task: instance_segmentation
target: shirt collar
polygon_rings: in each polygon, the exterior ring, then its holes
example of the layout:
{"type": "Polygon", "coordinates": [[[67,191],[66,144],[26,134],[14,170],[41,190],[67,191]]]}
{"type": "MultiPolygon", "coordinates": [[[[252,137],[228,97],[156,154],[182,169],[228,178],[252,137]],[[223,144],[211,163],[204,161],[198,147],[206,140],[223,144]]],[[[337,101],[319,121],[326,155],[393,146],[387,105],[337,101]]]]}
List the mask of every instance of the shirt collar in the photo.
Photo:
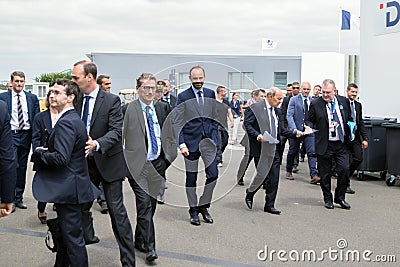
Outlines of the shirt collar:
{"type": "MultiPolygon", "coordinates": [[[[12,96],[15,97],[17,96],[17,92],[16,94],[14,90],[10,91],[12,92],[12,96]]],[[[25,94],[24,90],[22,90],[19,94],[20,96],[24,96],[25,94]]]]}
{"type": "Polygon", "coordinates": [[[138,99],[140,104],[143,111],[145,112],[145,110],[146,106],[150,106],[151,109],[154,110],[154,101],[151,102],[150,105],[147,105],[144,103],[139,99],[138,99]]]}
{"type": "Polygon", "coordinates": [[[84,98],[86,96],[90,96],[92,98],[96,99],[97,96],[99,91],[99,86],[97,86],[95,90],[94,90],[89,94],[84,94],[84,98]]]}

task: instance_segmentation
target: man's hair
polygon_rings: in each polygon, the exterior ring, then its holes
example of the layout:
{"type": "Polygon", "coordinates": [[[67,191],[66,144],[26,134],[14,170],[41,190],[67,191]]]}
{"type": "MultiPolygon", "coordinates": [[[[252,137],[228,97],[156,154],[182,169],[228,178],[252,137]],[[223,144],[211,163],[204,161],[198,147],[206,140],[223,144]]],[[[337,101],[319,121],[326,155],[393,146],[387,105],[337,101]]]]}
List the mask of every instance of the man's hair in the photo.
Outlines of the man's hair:
{"type": "Polygon", "coordinates": [[[261,92],[265,93],[266,92],[265,89],[261,88],[257,88],[259,89],[255,89],[253,92],[253,95],[256,97],[258,97],[260,93],[261,92]]]}
{"type": "Polygon", "coordinates": [[[272,95],[270,96],[275,96],[277,91],[281,89],[277,88],[278,87],[272,87],[270,88],[269,88],[267,92],[267,96],[272,95]]]}
{"type": "Polygon", "coordinates": [[[142,73],[136,80],[136,84],[138,88],[142,86],[143,80],[155,80],[153,81],[157,82],[157,80],[155,76],[153,74],[149,73],[142,73]]]}
{"type": "Polygon", "coordinates": [[[75,96],[73,102],[74,106],[76,102],[79,94],[79,89],[78,85],[74,82],[68,79],[64,78],[57,78],[55,82],[55,84],[60,85],[65,87],[65,92],[67,96],[72,95],[72,94],[75,96]]]}
{"type": "Polygon", "coordinates": [[[335,82],[331,79],[326,79],[322,82],[322,86],[326,87],[327,86],[330,84],[334,85],[333,86],[333,89],[336,89],[335,82]]]}
{"type": "Polygon", "coordinates": [[[290,82],[289,85],[288,83],[286,87],[292,87],[292,84],[290,82]]]}
{"type": "Polygon", "coordinates": [[[296,85],[300,87],[300,83],[298,82],[293,82],[292,84],[292,88],[293,87],[296,85]]]}
{"type": "Polygon", "coordinates": [[[189,76],[191,76],[191,72],[195,69],[200,69],[204,72],[203,73],[205,77],[205,71],[201,66],[197,65],[197,66],[192,67],[189,72],[189,76]]]}
{"type": "Polygon", "coordinates": [[[14,71],[11,75],[11,81],[13,81],[15,76],[23,77],[25,80],[25,76],[24,72],[20,71],[14,71]]]}
{"type": "Polygon", "coordinates": [[[97,76],[97,66],[93,63],[89,61],[83,60],[79,61],[74,64],[74,67],[79,65],[83,65],[83,68],[85,76],[91,73],[95,80],[97,76]]]}
{"type": "Polygon", "coordinates": [[[321,90],[321,86],[318,84],[314,86],[314,88],[317,87],[319,87],[321,90]]]}
{"type": "Polygon", "coordinates": [[[103,75],[99,75],[96,81],[98,85],[101,85],[102,84],[102,80],[105,79],[110,79],[110,76],[102,74],[103,75]]]}
{"type": "Polygon", "coordinates": [[[347,90],[350,90],[352,88],[358,89],[358,88],[357,84],[353,83],[351,83],[347,86],[347,90]]]}
{"type": "Polygon", "coordinates": [[[222,89],[226,89],[226,87],[222,86],[218,86],[216,90],[218,95],[218,92],[219,94],[222,89]]]}

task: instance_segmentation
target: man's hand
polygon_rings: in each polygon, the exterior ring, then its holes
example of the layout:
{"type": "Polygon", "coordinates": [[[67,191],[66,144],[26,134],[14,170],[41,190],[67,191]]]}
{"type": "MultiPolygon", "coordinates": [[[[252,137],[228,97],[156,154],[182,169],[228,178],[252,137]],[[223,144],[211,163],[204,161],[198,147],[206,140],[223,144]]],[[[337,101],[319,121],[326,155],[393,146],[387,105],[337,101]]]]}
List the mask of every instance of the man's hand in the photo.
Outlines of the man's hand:
{"type": "Polygon", "coordinates": [[[264,140],[262,135],[258,135],[257,137],[257,141],[261,142],[265,141],[264,140]]]}
{"type": "Polygon", "coordinates": [[[305,127],[304,134],[309,134],[313,133],[312,128],[308,126],[303,126],[305,127]]]}
{"type": "Polygon", "coordinates": [[[296,137],[298,138],[303,136],[305,134],[301,131],[298,131],[297,129],[296,133],[296,137]]]}
{"type": "Polygon", "coordinates": [[[96,149],[96,144],[88,134],[88,141],[86,142],[85,151],[85,156],[86,158],[89,154],[91,150],[92,151],[96,149]]]}
{"type": "Polygon", "coordinates": [[[230,121],[230,128],[234,128],[234,121],[232,121],[234,120],[230,121]]]}
{"type": "Polygon", "coordinates": [[[189,155],[189,151],[187,147],[183,147],[180,149],[180,153],[184,156],[185,156],[185,157],[189,155]]]}
{"type": "Polygon", "coordinates": [[[4,217],[10,214],[11,214],[13,205],[13,203],[1,203],[0,206],[0,217],[4,217]]]}
{"type": "Polygon", "coordinates": [[[366,140],[362,141],[362,147],[363,149],[367,149],[368,147],[368,141],[364,141],[366,140]]]}

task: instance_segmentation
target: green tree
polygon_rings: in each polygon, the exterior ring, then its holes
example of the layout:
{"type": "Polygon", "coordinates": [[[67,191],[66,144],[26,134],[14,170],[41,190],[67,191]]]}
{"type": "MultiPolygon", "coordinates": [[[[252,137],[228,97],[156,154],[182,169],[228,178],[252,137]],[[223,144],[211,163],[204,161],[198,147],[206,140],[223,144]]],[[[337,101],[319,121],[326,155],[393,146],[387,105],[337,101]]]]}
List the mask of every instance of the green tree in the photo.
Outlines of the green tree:
{"type": "Polygon", "coordinates": [[[50,87],[51,87],[55,84],[55,80],[58,78],[64,78],[71,79],[71,73],[69,70],[69,72],[51,73],[43,73],[33,79],[37,82],[48,82],[50,87]]]}

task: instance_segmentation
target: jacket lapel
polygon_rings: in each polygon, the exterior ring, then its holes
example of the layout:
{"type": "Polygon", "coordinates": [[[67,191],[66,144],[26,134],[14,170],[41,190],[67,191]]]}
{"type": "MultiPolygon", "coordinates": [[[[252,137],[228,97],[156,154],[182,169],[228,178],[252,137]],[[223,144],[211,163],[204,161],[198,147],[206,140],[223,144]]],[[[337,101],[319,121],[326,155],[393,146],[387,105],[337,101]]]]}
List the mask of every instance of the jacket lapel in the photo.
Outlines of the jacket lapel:
{"type": "Polygon", "coordinates": [[[92,127],[97,117],[97,113],[98,114],[104,100],[104,94],[105,94],[103,90],[99,89],[99,91],[97,95],[95,103],[92,114],[90,125],[91,128],[89,129],[92,129],[92,127]]]}
{"type": "Polygon", "coordinates": [[[140,104],[139,100],[136,100],[134,103],[133,108],[136,110],[134,110],[138,117],[140,127],[144,136],[147,138],[145,123],[143,113],[143,111],[140,104]]]}

